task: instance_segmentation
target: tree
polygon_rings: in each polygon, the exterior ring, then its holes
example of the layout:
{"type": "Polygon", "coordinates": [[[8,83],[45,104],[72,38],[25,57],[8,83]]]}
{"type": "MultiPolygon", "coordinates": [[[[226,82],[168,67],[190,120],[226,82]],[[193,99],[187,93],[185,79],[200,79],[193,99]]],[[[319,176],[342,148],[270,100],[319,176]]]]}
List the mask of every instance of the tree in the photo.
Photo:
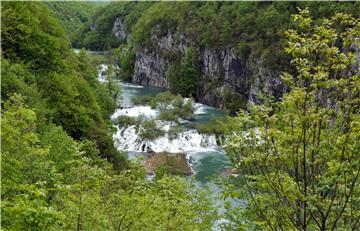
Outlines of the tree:
{"type": "Polygon", "coordinates": [[[285,230],[358,230],[360,226],[360,186],[359,182],[360,166],[360,134],[359,95],[360,89],[359,66],[356,51],[359,47],[359,19],[355,19],[349,15],[338,13],[329,19],[325,19],[320,23],[314,23],[307,9],[292,17],[297,28],[287,31],[288,44],[286,51],[291,57],[295,69],[294,74],[284,73],[283,79],[291,89],[283,98],[281,102],[269,102],[264,105],[254,106],[249,113],[242,111],[232,122],[233,129],[228,138],[227,150],[231,159],[241,176],[226,186],[232,187],[242,182],[242,190],[226,192],[247,200],[241,211],[243,222],[240,224],[229,216],[236,228],[247,223],[254,229],[285,230]]]}
{"type": "Polygon", "coordinates": [[[201,72],[200,74],[200,69],[198,61],[198,55],[196,51],[193,47],[188,47],[185,52],[185,55],[181,63],[177,61],[171,66],[167,74],[167,78],[169,81],[170,88],[172,92],[182,95],[184,97],[196,97],[197,89],[199,83],[201,72]]]}
{"type": "Polygon", "coordinates": [[[1,135],[2,141],[2,155],[1,168],[2,172],[1,193],[2,203],[1,207],[2,213],[2,227],[6,230],[52,230],[59,224],[62,217],[60,213],[49,206],[47,202],[47,196],[53,182],[57,182],[57,178],[53,164],[49,160],[49,149],[40,146],[39,136],[36,132],[36,113],[27,107],[24,103],[24,98],[16,94],[11,96],[4,104],[4,111],[2,117],[2,131],[1,135]]]}
{"type": "Polygon", "coordinates": [[[198,59],[197,54],[194,48],[190,47],[191,48],[187,48],[183,62],[182,62],[180,78],[178,79],[180,87],[179,92],[181,95],[185,97],[190,96],[195,97],[199,79],[200,75],[198,63],[198,59]]]}
{"type": "Polygon", "coordinates": [[[136,55],[133,47],[123,45],[121,46],[115,50],[116,57],[120,66],[120,78],[124,81],[130,82],[134,73],[134,68],[136,55]]]}
{"type": "Polygon", "coordinates": [[[115,69],[113,65],[111,63],[108,67],[108,68],[106,71],[106,86],[109,92],[109,94],[117,104],[120,103],[121,95],[122,90],[119,84],[115,82],[114,78],[115,76],[115,69]]]}
{"type": "Polygon", "coordinates": [[[194,184],[179,177],[173,177],[165,174],[161,177],[157,177],[154,181],[143,180],[146,174],[142,166],[137,164],[132,166],[131,171],[125,171],[110,180],[108,185],[104,189],[104,197],[103,201],[110,221],[113,226],[112,230],[140,230],[144,229],[149,230],[210,230],[214,222],[217,215],[209,196],[205,190],[194,190],[194,184]]]}

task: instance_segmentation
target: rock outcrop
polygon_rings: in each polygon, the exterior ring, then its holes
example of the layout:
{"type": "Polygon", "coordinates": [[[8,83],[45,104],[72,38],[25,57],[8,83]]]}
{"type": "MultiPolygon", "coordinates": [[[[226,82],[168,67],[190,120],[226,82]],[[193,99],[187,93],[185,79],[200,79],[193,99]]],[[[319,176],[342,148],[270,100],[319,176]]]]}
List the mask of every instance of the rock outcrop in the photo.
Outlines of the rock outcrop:
{"type": "Polygon", "coordinates": [[[115,36],[121,40],[126,41],[127,41],[128,33],[127,35],[126,29],[124,24],[120,18],[116,18],[115,22],[114,23],[113,28],[112,30],[115,36]]]}
{"type": "MultiPolygon", "coordinates": [[[[169,88],[169,82],[167,79],[167,74],[169,70],[174,63],[174,57],[180,58],[184,56],[186,48],[191,46],[197,49],[199,55],[198,60],[200,65],[201,79],[197,93],[197,99],[202,103],[220,108],[228,108],[227,103],[236,101],[241,107],[246,107],[250,104],[256,103],[260,103],[259,99],[260,95],[271,95],[279,98],[283,93],[284,87],[280,79],[280,73],[266,67],[259,59],[244,57],[238,55],[234,47],[226,48],[205,48],[197,46],[193,41],[189,41],[183,36],[177,32],[175,34],[168,31],[167,35],[157,36],[153,33],[150,40],[150,44],[144,47],[137,47],[132,82],[142,85],[169,88]]],[[[128,38],[123,27],[120,19],[117,19],[114,24],[114,34],[121,39],[128,38]]]]}

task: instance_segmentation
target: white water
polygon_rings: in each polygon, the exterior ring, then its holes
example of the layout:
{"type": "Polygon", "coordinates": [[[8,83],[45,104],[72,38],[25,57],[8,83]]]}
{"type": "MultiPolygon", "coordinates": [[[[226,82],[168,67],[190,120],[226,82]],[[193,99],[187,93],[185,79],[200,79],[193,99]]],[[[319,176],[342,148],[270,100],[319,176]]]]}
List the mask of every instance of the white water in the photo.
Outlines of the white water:
{"type": "MultiPolygon", "coordinates": [[[[172,125],[168,122],[156,120],[158,129],[165,131],[165,135],[154,140],[144,140],[137,134],[135,125],[126,127],[117,126],[117,132],[112,136],[118,149],[122,151],[139,152],[158,152],[181,153],[191,153],[211,151],[216,151],[218,148],[215,135],[200,134],[194,129],[188,129],[185,131],[170,135],[168,132],[171,126],[172,125]]],[[[148,106],[132,106],[134,107],[118,108],[111,117],[114,122],[120,116],[124,115],[137,118],[141,117],[144,119],[155,119],[159,113],[159,111],[148,106]]],[[[201,114],[205,114],[205,105],[197,103],[196,105],[195,115],[201,114]]],[[[179,123],[189,123],[189,121],[181,119],[179,123]]]]}
{"type": "MultiPolygon", "coordinates": [[[[170,122],[156,120],[157,128],[166,132],[165,135],[154,140],[144,140],[137,134],[135,126],[122,127],[116,126],[117,130],[113,135],[114,142],[118,150],[123,151],[128,151],[130,158],[136,158],[139,156],[146,156],[146,152],[158,152],[181,153],[185,153],[189,164],[194,172],[196,180],[197,187],[202,187],[206,184],[212,192],[212,196],[214,200],[219,207],[222,213],[224,210],[223,202],[218,200],[220,190],[217,185],[212,182],[208,177],[221,174],[222,171],[229,166],[229,161],[222,148],[217,145],[215,135],[208,135],[200,134],[194,129],[187,128],[182,132],[178,132],[176,137],[168,133],[171,127],[170,122]]],[[[155,119],[159,113],[158,111],[153,109],[149,106],[134,106],[132,102],[132,98],[141,95],[147,94],[146,90],[150,90],[150,88],[126,83],[119,83],[124,87],[122,104],[125,108],[118,108],[110,118],[114,121],[118,116],[125,115],[133,117],[141,117],[144,119],[155,119]]],[[[215,109],[199,103],[195,103],[195,121],[206,122],[220,114],[222,116],[220,112],[215,109]]],[[[107,67],[106,65],[101,65],[98,70],[99,72],[98,78],[100,82],[106,82],[105,78],[107,67]]],[[[228,222],[221,220],[213,228],[213,230],[218,230],[219,223],[228,222]]],[[[179,119],[180,124],[190,123],[190,121],[179,119]]],[[[232,201],[233,207],[238,205],[232,201]]],[[[152,175],[147,178],[151,179],[152,175]]]]}
{"type": "MultiPolygon", "coordinates": [[[[128,126],[126,127],[116,126],[116,131],[113,135],[113,137],[116,147],[119,151],[126,151],[134,153],[155,152],[182,153],[186,153],[187,158],[200,163],[203,158],[213,155],[217,156],[221,159],[224,154],[221,147],[217,145],[215,135],[199,134],[195,129],[185,128],[184,131],[176,133],[168,133],[173,124],[168,122],[156,120],[157,128],[165,131],[165,135],[153,140],[142,139],[136,131],[136,126],[128,126]]],[[[155,119],[159,113],[159,111],[148,106],[134,106],[131,101],[132,97],[141,94],[142,90],[147,90],[142,86],[119,82],[124,87],[123,98],[123,104],[125,107],[116,109],[111,118],[114,122],[117,117],[124,115],[137,118],[142,118],[142,120],[151,119],[155,119]]],[[[209,114],[210,107],[196,102],[195,107],[195,118],[200,119],[209,114]]],[[[105,78],[108,67],[105,63],[98,67],[98,80],[103,83],[107,81],[105,78]]],[[[179,119],[180,124],[190,123],[190,121],[182,119],[179,119]]]]}
{"type": "MultiPolygon", "coordinates": [[[[107,82],[106,77],[106,73],[108,69],[108,65],[104,64],[102,64],[97,67],[98,75],[98,81],[102,83],[103,83],[107,82]]],[[[115,65],[114,67],[115,71],[119,69],[119,67],[115,65]]]]}
{"type": "MultiPolygon", "coordinates": [[[[165,133],[165,135],[154,140],[142,140],[136,132],[135,124],[133,126],[117,128],[117,132],[112,136],[118,149],[121,150],[136,152],[158,152],[181,153],[194,153],[199,152],[214,151],[218,149],[218,147],[216,143],[216,139],[214,135],[205,135],[199,134],[196,130],[192,129],[187,131],[177,133],[175,138],[171,137],[169,133],[165,133]]],[[[168,130],[169,128],[166,124],[163,130],[168,130]]]]}
{"type": "MultiPolygon", "coordinates": [[[[118,108],[111,117],[112,120],[114,120],[118,117],[124,115],[132,117],[137,117],[142,116],[150,119],[151,118],[157,118],[155,117],[159,114],[159,110],[153,109],[149,106],[131,106],[133,107],[118,108]]],[[[196,102],[195,106],[195,110],[194,115],[199,115],[206,114],[206,106],[202,104],[196,102]]],[[[188,123],[189,121],[181,119],[180,118],[180,123],[188,123]]]]}
{"type": "Polygon", "coordinates": [[[124,115],[132,117],[137,117],[141,116],[151,119],[149,118],[154,118],[158,115],[158,111],[153,109],[149,106],[135,106],[137,107],[125,108],[117,109],[111,117],[112,120],[114,120],[118,117],[124,115]]]}

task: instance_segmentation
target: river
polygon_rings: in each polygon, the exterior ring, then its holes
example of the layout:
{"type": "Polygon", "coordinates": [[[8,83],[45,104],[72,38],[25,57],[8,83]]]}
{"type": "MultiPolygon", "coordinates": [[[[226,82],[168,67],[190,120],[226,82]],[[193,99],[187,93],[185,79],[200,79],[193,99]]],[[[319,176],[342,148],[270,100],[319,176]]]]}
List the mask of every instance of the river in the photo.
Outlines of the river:
{"type": "MultiPolygon", "coordinates": [[[[118,126],[117,131],[113,136],[115,144],[119,151],[127,151],[130,160],[142,155],[146,159],[149,155],[149,151],[154,152],[181,153],[185,153],[189,164],[193,170],[193,174],[197,182],[201,184],[207,184],[212,176],[220,175],[224,170],[230,166],[230,162],[222,147],[217,144],[215,135],[210,135],[200,134],[188,124],[193,123],[204,123],[208,122],[213,118],[217,118],[225,116],[224,112],[218,109],[201,104],[195,103],[195,115],[193,121],[181,121],[183,131],[178,134],[176,138],[170,138],[167,134],[152,141],[142,140],[136,133],[135,128],[129,127],[125,128],[118,126]]],[[[122,105],[114,113],[111,118],[114,120],[121,115],[125,115],[135,117],[142,116],[148,118],[155,118],[158,112],[149,106],[137,106],[133,104],[132,99],[138,96],[149,95],[153,96],[165,90],[166,89],[136,85],[128,83],[119,82],[123,89],[122,93],[121,102],[117,105],[122,105]]],[[[105,81],[104,76],[106,69],[106,65],[100,65],[98,77],[99,81],[105,81]]],[[[169,123],[164,123],[167,128],[164,130],[169,130],[169,123]]]]}
{"type": "MultiPolygon", "coordinates": [[[[224,112],[218,109],[198,103],[194,106],[196,108],[194,117],[192,121],[180,121],[184,131],[180,132],[177,138],[170,138],[167,133],[163,136],[151,141],[141,139],[136,133],[136,129],[130,126],[125,128],[115,124],[117,131],[113,135],[115,145],[119,151],[127,151],[129,160],[133,160],[140,156],[147,160],[151,154],[148,150],[159,152],[165,152],[171,155],[171,153],[182,153],[186,154],[187,164],[191,167],[196,186],[201,188],[206,187],[210,190],[212,198],[218,206],[220,214],[224,213],[225,209],[223,200],[219,200],[220,187],[213,180],[218,176],[223,175],[226,169],[230,168],[231,164],[223,148],[217,144],[215,135],[210,135],[200,134],[189,125],[192,123],[204,123],[208,122],[213,118],[220,118],[225,116],[224,112]]],[[[165,89],[137,85],[118,81],[122,88],[122,97],[118,103],[119,107],[115,111],[111,117],[114,122],[119,115],[124,115],[136,117],[156,118],[158,111],[154,110],[149,106],[138,106],[133,104],[132,99],[138,96],[148,95],[153,96],[167,90],[165,89]]],[[[98,67],[99,74],[97,79],[101,82],[105,82],[105,74],[108,65],[103,64],[98,67]]],[[[238,206],[240,203],[234,200],[228,199],[233,206],[238,206]]],[[[218,230],[217,226],[221,223],[228,222],[225,220],[219,220],[213,230],[218,230]]],[[[164,127],[168,127],[169,130],[169,124],[165,123],[164,127]]]]}

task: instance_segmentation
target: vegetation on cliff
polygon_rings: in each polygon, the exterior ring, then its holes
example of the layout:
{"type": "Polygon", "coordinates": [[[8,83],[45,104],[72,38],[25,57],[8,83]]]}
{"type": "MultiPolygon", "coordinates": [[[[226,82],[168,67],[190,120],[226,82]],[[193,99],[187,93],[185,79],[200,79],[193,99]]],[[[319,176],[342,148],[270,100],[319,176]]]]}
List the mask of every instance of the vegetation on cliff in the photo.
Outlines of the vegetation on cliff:
{"type": "MultiPolygon", "coordinates": [[[[120,90],[112,79],[114,69],[109,69],[106,77],[107,83],[102,85],[96,80],[96,71],[85,52],[75,54],[63,29],[43,2],[3,2],[1,6],[1,72],[2,76],[1,95],[1,225],[4,230],[210,230],[215,228],[226,230],[360,230],[360,176],[359,45],[360,29],[358,3],[277,3],[189,2],[113,3],[103,8],[89,21],[77,43],[92,48],[116,47],[122,42],[113,37],[111,30],[115,17],[122,17],[127,30],[133,37],[125,47],[129,51],[148,46],[150,37],[172,30],[183,33],[192,43],[181,59],[175,59],[181,69],[174,74],[172,88],[186,97],[195,93],[199,79],[196,58],[197,48],[236,46],[243,57],[261,57],[285,71],[282,78],[288,90],[280,101],[275,102],[267,97],[261,105],[252,105],[249,111],[240,110],[236,117],[224,121],[216,120],[196,128],[202,132],[225,136],[226,150],[234,168],[232,176],[222,181],[223,197],[242,201],[236,208],[226,199],[224,215],[220,217],[208,191],[199,189],[191,180],[167,175],[172,172],[188,174],[190,170],[183,155],[179,154],[170,159],[165,153],[149,159],[148,164],[158,165],[155,179],[147,180],[145,168],[137,162],[128,162],[125,155],[115,148],[112,140],[113,126],[109,119],[116,106],[120,90]],[[298,5],[310,7],[293,16],[291,23],[287,21],[298,5]],[[284,60],[279,57],[286,53],[292,61],[283,65],[284,60]],[[180,160],[183,168],[180,172],[175,167],[180,160]],[[353,12],[353,16],[341,13],[335,11],[353,12]],[[92,19],[96,29],[89,28],[92,19]],[[279,50],[286,45],[284,53],[279,50]],[[168,163],[168,169],[161,163],[168,163]],[[286,30],[286,38],[281,37],[286,30]]],[[[136,99],[134,103],[147,104],[160,110],[162,119],[173,121],[179,118],[191,119],[194,112],[194,103],[166,91],[152,98],[144,97],[136,99]]],[[[154,120],[144,120],[140,136],[145,139],[153,139],[163,134],[154,120]]],[[[117,122],[125,127],[139,122],[122,115],[117,122]]],[[[131,64],[134,54],[121,57],[127,65],[127,76],[131,75],[131,64]]],[[[182,129],[175,126],[171,132],[177,133],[182,129]]]]}
{"type": "Polygon", "coordinates": [[[44,2],[49,8],[52,12],[53,16],[57,19],[71,39],[82,28],[83,24],[87,22],[90,18],[96,11],[99,8],[106,4],[99,2],[75,2],[53,1],[44,2]]]}
{"type": "Polygon", "coordinates": [[[115,22],[116,18],[120,17],[124,23],[125,31],[130,34],[134,25],[145,10],[153,4],[152,2],[115,2],[107,5],[97,10],[93,16],[89,20],[82,28],[80,32],[74,39],[74,45],[77,47],[82,48],[84,47],[93,50],[107,50],[110,48],[115,48],[119,46],[123,41],[115,36],[112,30],[115,22]]]}
{"type": "Polygon", "coordinates": [[[195,189],[192,183],[164,174],[153,181],[148,181],[143,167],[138,164],[127,163],[124,155],[115,149],[112,138],[112,126],[108,118],[115,108],[113,89],[106,85],[101,85],[96,79],[96,69],[89,64],[89,59],[84,51],[77,55],[71,49],[69,40],[57,21],[53,18],[45,4],[36,2],[4,2],[1,7],[2,34],[1,67],[2,78],[1,93],[2,102],[1,139],[2,145],[1,168],[2,172],[1,183],[1,224],[3,230],[83,230],[162,229],[202,230],[211,228],[216,211],[205,193],[195,189]]]}
{"type": "MultiPolygon", "coordinates": [[[[167,81],[172,92],[182,94],[183,98],[190,95],[198,100],[204,100],[204,95],[211,96],[212,106],[219,106],[232,112],[236,112],[240,108],[246,108],[249,100],[249,89],[253,82],[251,75],[262,75],[261,73],[249,73],[243,84],[247,90],[240,93],[239,86],[225,86],[237,81],[227,79],[221,71],[214,73],[211,79],[203,73],[199,54],[206,49],[217,50],[214,59],[222,55],[222,51],[231,48],[241,62],[241,69],[253,70],[249,65],[258,65],[274,74],[283,71],[293,71],[289,63],[289,58],[284,51],[285,45],[284,33],[292,24],[289,19],[291,15],[297,12],[297,7],[303,8],[308,7],[315,20],[340,12],[350,13],[359,18],[360,6],[359,2],[328,2],[320,4],[312,2],[173,2],[138,3],[126,2],[109,4],[103,11],[95,15],[89,22],[95,23],[99,28],[92,31],[87,24],[79,35],[84,40],[77,40],[77,46],[105,50],[117,47],[118,53],[118,61],[122,69],[122,78],[128,81],[133,79],[136,54],[153,56],[158,58],[163,57],[169,64],[168,70],[159,71],[167,81]],[[126,42],[116,37],[112,31],[115,19],[119,19],[123,25],[122,32],[127,34],[126,42]],[[166,43],[172,41],[170,45],[166,43]]],[[[280,98],[281,93],[276,92],[276,97],[280,98]]],[[[272,74],[262,74],[268,76],[273,77],[272,74]]],[[[164,66],[157,66],[154,70],[164,66]]],[[[152,69],[151,64],[147,68],[152,69]]]]}

